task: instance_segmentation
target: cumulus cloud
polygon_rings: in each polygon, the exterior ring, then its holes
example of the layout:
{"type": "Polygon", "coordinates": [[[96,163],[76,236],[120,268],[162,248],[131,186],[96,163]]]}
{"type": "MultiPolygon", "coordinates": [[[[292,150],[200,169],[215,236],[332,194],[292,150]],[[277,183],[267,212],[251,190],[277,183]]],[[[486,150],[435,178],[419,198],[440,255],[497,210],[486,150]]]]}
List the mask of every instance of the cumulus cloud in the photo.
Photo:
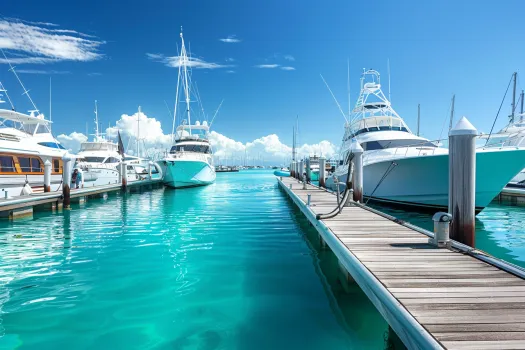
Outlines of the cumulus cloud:
{"type": "MultiPolygon", "coordinates": [[[[72,30],[64,29],[57,29],[57,25],[51,23],[33,22],[25,22],[17,19],[7,18],[0,18],[0,48],[7,52],[7,56],[13,57],[8,60],[14,64],[18,64],[31,63],[40,64],[63,61],[92,61],[104,57],[99,51],[100,46],[106,43],[92,36],[72,30]]],[[[0,63],[7,63],[5,57],[0,57],[0,63]]]]}
{"type": "MultiPolygon", "coordinates": [[[[153,61],[162,63],[169,67],[178,68],[181,64],[181,56],[166,56],[162,54],[146,53],[148,58],[153,61]]],[[[211,62],[207,62],[201,59],[193,57],[187,57],[187,66],[198,69],[214,69],[221,68],[232,67],[232,65],[225,65],[211,62]]]]}
{"type": "Polygon", "coordinates": [[[284,66],[280,68],[283,70],[290,71],[296,70],[294,69],[296,68],[289,66],[284,66]]]}
{"type": "Polygon", "coordinates": [[[49,75],[66,74],[70,74],[70,72],[68,71],[47,70],[42,70],[24,69],[20,69],[15,71],[18,73],[23,74],[40,74],[49,75]]]}
{"type": "Polygon", "coordinates": [[[57,136],[57,140],[67,149],[72,153],[76,153],[78,152],[80,148],[80,144],[87,141],[88,137],[82,133],[74,132],[73,132],[68,135],[62,134],[61,134],[57,136]]]}
{"type": "Polygon", "coordinates": [[[254,66],[257,68],[270,69],[277,68],[281,65],[277,64],[261,64],[259,65],[254,66]]]}
{"type": "MultiPolygon", "coordinates": [[[[292,147],[283,143],[276,134],[267,135],[246,143],[235,140],[215,131],[211,131],[209,136],[214,152],[216,163],[233,162],[237,164],[243,164],[245,159],[250,162],[270,164],[283,164],[289,162],[292,152],[292,147]]],[[[142,150],[146,150],[146,154],[154,159],[160,159],[172,146],[171,135],[165,134],[159,121],[142,113],[140,113],[140,146],[142,150]]],[[[137,120],[137,113],[132,115],[122,114],[115,126],[106,129],[107,138],[116,141],[117,136],[119,130],[127,153],[133,155],[136,147],[138,125],[137,120]]],[[[306,144],[298,145],[297,152],[299,157],[311,155],[322,155],[328,157],[336,156],[337,150],[335,145],[326,140],[315,144],[306,144]]],[[[81,143],[87,140],[86,136],[81,133],[74,132],[69,135],[62,134],[57,137],[62,144],[73,153],[78,152],[81,143]]]]}
{"type": "Polygon", "coordinates": [[[235,36],[237,35],[230,35],[226,38],[224,38],[218,39],[221,41],[227,43],[238,43],[242,41],[235,36]]]}

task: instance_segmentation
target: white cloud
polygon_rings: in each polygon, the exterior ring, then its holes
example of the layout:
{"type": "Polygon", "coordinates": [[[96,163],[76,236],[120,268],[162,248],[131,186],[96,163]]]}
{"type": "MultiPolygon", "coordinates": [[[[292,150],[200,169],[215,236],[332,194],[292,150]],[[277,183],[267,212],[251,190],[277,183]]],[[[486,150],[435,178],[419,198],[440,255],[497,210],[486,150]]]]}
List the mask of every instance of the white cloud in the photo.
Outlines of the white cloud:
{"type": "MultiPolygon", "coordinates": [[[[61,29],[56,29],[57,25],[49,23],[31,22],[25,22],[15,19],[2,18],[0,21],[0,48],[7,52],[7,56],[13,57],[9,61],[14,64],[33,63],[39,64],[62,61],[92,61],[104,57],[99,51],[99,47],[106,42],[97,40],[93,37],[73,30],[61,29]]],[[[5,58],[1,57],[0,63],[6,63],[5,58]]]]}
{"type": "Polygon", "coordinates": [[[15,71],[18,73],[23,74],[43,74],[47,75],[66,74],[70,74],[70,72],[68,71],[47,70],[42,70],[24,69],[20,69],[15,71]]]}
{"type": "Polygon", "coordinates": [[[295,58],[291,55],[286,55],[285,54],[284,59],[290,61],[295,61],[295,58]]]}
{"type": "Polygon", "coordinates": [[[87,73],[87,75],[91,77],[96,76],[102,76],[102,73],[97,72],[93,72],[91,73],[87,73]]]}
{"type": "Polygon", "coordinates": [[[236,72],[232,70],[228,70],[227,72],[226,70],[226,73],[230,73],[231,74],[236,73],[236,72]]]}
{"type": "Polygon", "coordinates": [[[236,60],[232,58],[226,58],[225,60],[228,62],[233,62],[236,60]]]}
{"type": "Polygon", "coordinates": [[[227,43],[238,43],[242,41],[235,36],[237,35],[230,35],[226,38],[224,38],[218,39],[221,41],[227,43]]]}
{"type": "Polygon", "coordinates": [[[280,68],[283,70],[290,71],[295,70],[295,68],[290,66],[284,66],[280,68]]]}
{"type": "MultiPolygon", "coordinates": [[[[162,54],[158,54],[146,53],[147,57],[153,61],[162,63],[169,67],[178,68],[181,64],[181,56],[165,56],[162,54]]],[[[187,57],[187,66],[198,69],[214,69],[221,68],[232,67],[232,65],[224,65],[216,63],[211,62],[207,62],[201,59],[192,57],[187,57]]]]}
{"type": "Polygon", "coordinates": [[[68,135],[62,134],[61,134],[57,136],[57,140],[67,149],[71,152],[73,153],[77,153],[79,151],[81,143],[87,141],[87,136],[81,133],[75,132],[73,132],[68,135]]]}
{"type": "MultiPolygon", "coordinates": [[[[290,161],[292,150],[291,146],[282,143],[276,134],[267,135],[246,143],[239,142],[215,131],[211,131],[210,139],[214,152],[216,163],[224,163],[228,158],[230,163],[243,164],[246,156],[248,163],[256,159],[255,163],[263,161],[267,164],[285,164],[290,161]]],[[[163,156],[165,152],[171,148],[171,135],[165,134],[159,121],[141,113],[140,118],[140,143],[141,149],[146,149],[146,154],[157,159],[163,156]]],[[[137,128],[137,113],[131,115],[123,114],[114,127],[106,129],[107,137],[115,141],[117,137],[117,131],[120,131],[126,153],[133,154],[136,148],[137,128]]],[[[326,140],[315,144],[305,144],[297,146],[297,153],[299,157],[316,154],[328,157],[336,155],[337,149],[335,145],[326,140]]],[[[78,152],[80,143],[86,141],[87,137],[81,133],[74,132],[69,135],[60,135],[56,138],[73,153],[78,152]]]]}
{"type": "Polygon", "coordinates": [[[281,65],[278,64],[259,64],[261,65],[257,65],[254,67],[259,68],[268,69],[277,68],[281,65]]]}

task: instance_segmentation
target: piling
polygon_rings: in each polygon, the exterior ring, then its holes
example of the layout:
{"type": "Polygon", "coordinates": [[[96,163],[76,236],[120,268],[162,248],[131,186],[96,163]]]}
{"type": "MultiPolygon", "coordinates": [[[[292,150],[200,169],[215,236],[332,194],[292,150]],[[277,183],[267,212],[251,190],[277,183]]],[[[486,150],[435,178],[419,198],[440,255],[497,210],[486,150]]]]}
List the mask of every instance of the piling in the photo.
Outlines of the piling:
{"type": "Polygon", "coordinates": [[[476,128],[463,116],[453,129],[449,133],[449,213],[452,214],[452,221],[450,233],[452,239],[473,247],[475,244],[475,187],[476,163],[475,140],[477,133],[476,128]]]}
{"type": "Polygon", "coordinates": [[[364,151],[360,144],[357,140],[353,139],[352,144],[352,151],[354,154],[353,163],[354,161],[354,166],[352,186],[353,190],[353,200],[362,203],[363,201],[363,153],[364,151]]]}
{"type": "Polygon", "coordinates": [[[320,157],[319,160],[319,186],[323,188],[325,188],[326,187],[325,182],[326,175],[325,174],[326,170],[325,165],[326,167],[326,160],[324,157],[320,157]]]}
{"type": "Polygon", "coordinates": [[[298,180],[302,181],[304,176],[304,163],[302,159],[299,163],[298,170],[298,180]]]}
{"type": "Polygon", "coordinates": [[[306,157],[305,162],[305,175],[306,179],[305,180],[307,183],[311,183],[311,172],[310,161],[310,157],[306,157]]]}
{"type": "Polygon", "coordinates": [[[126,191],[127,189],[127,183],[126,168],[126,164],[123,162],[121,162],[120,165],[121,183],[121,187],[123,191],[126,191]]]}
{"type": "Polygon", "coordinates": [[[63,198],[63,209],[70,209],[71,197],[70,190],[72,170],[72,166],[73,158],[70,154],[66,154],[63,158],[63,198]]]}
{"type": "Polygon", "coordinates": [[[50,161],[48,160],[46,160],[44,164],[44,192],[49,192],[51,191],[50,187],[51,181],[51,175],[52,165],[50,161]]]}
{"type": "Polygon", "coordinates": [[[295,161],[292,161],[290,164],[290,175],[291,177],[295,177],[295,170],[294,172],[295,161]]]}
{"type": "Polygon", "coordinates": [[[148,170],[149,180],[153,179],[152,178],[152,169],[153,163],[150,161],[148,164],[148,170]]]}

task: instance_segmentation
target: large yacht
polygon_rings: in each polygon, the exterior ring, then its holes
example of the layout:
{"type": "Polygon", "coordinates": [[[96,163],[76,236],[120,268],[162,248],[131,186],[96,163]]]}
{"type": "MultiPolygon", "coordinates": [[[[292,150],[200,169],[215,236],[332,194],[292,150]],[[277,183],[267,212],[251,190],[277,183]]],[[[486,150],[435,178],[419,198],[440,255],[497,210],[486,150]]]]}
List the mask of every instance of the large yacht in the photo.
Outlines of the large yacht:
{"type": "Polygon", "coordinates": [[[76,168],[82,172],[83,185],[88,187],[105,185],[118,183],[120,179],[120,175],[118,167],[123,159],[117,143],[111,142],[104,137],[104,134],[99,132],[98,113],[97,101],[95,101],[95,132],[93,141],[89,141],[81,143],[80,150],[77,156],[76,168]]]}
{"type": "MultiPolygon", "coordinates": [[[[28,114],[17,112],[2,83],[0,81],[0,104],[10,103],[11,109],[0,109],[0,198],[6,198],[34,192],[43,192],[44,176],[44,165],[47,160],[51,163],[51,191],[56,191],[60,189],[62,183],[63,157],[67,152],[61,144],[52,135],[50,126],[52,122],[45,119],[36,107],[22,84],[22,87],[34,107],[28,114]]],[[[12,71],[16,75],[13,66],[12,71]]]]}
{"type": "MultiPolygon", "coordinates": [[[[191,187],[211,184],[215,182],[216,177],[215,168],[213,162],[212,149],[209,140],[209,126],[207,121],[191,123],[190,100],[191,84],[189,71],[189,61],[186,50],[182,31],[181,34],[181,52],[179,58],[179,75],[178,80],[184,93],[186,109],[182,124],[176,128],[176,132],[172,134],[173,145],[164,159],[158,162],[162,169],[165,184],[170,187],[177,188],[191,187]]],[[[174,117],[174,125],[176,120],[179,101],[178,92],[176,98],[174,117]]],[[[177,92],[179,91],[179,86],[177,86],[177,92]]]]}
{"type": "MultiPolygon", "coordinates": [[[[439,147],[437,143],[413,134],[402,118],[397,114],[381,90],[380,75],[376,70],[364,70],[361,80],[361,91],[349,121],[345,126],[345,132],[341,148],[340,164],[336,169],[335,174],[340,181],[345,182],[347,175],[347,161],[353,139],[360,143],[364,150],[364,196],[373,200],[395,204],[438,209],[448,208],[448,149],[439,147]]],[[[476,149],[476,212],[482,211],[491,201],[518,172],[525,167],[525,148],[508,147],[476,149]]]]}

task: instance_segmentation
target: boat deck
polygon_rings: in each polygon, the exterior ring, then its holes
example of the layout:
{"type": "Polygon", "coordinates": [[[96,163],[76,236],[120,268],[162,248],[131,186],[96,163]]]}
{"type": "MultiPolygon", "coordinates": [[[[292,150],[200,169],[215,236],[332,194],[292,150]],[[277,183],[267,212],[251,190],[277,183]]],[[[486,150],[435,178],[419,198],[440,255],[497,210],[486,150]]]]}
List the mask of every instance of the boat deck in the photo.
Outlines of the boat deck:
{"type": "Polygon", "coordinates": [[[334,253],[353,279],[358,284],[399,337],[408,348],[487,349],[525,349],[525,280],[473,256],[452,248],[438,248],[428,243],[428,236],[366,209],[356,206],[345,207],[341,213],[332,219],[317,220],[314,215],[331,212],[336,206],[336,195],[309,184],[304,191],[303,185],[293,178],[281,178],[277,183],[290,197],[317,230],[323,240],[334,253]],[[306,205],[308,193],[311,197],[310,207],[306,205]]]}

